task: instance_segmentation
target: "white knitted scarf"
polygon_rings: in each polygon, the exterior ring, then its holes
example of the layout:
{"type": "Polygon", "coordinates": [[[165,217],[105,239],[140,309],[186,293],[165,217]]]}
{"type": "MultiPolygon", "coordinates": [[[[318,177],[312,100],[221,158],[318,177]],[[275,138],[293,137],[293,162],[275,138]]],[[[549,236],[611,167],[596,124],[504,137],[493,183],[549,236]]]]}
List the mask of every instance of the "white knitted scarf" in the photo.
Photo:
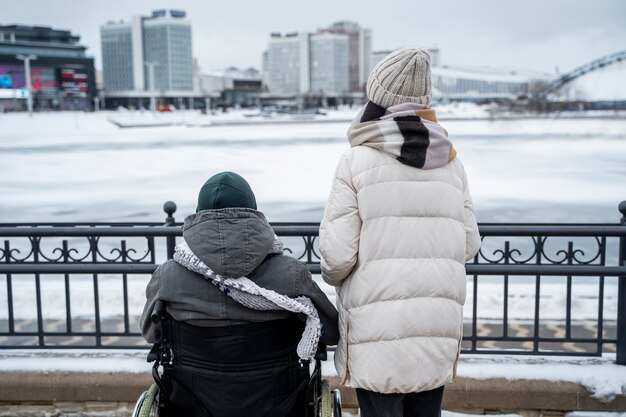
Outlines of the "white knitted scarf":
{"type": "MultiPolygon", "coordinates": [[[[201,275],[234,300],[246,307],[257,310],[285,310],[296,313],[306,314],[306,325],[301,339],[297,348],[297,354],[303,360],[312,360],[316,354],[321,333],[321,324],[318,313],[311,300],[305,296],[299,296],[295,298],[291,298],[271,290],[266,289],[259,286],[247,277],[233,278],[225,278],[214,272],[196,256],[184,241],[175,247],[174,260],[186,268],[201,275]]],[[[282,253],[282,242],[275,238],[271,253],[282,253]]]]}

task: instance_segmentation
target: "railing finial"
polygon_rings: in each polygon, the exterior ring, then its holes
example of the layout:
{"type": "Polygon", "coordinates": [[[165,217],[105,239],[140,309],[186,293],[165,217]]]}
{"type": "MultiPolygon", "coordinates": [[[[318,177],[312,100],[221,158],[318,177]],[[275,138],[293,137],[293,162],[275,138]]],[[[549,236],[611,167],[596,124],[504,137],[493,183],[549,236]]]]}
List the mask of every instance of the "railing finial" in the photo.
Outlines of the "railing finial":
{"type": "MultiPolygon", "coordinates": [[[[177,208],[176,204],[172,201],[166,201],[163,206],[164,211],[166,212],[168,216],[165,220],[165,226],[175,226],[176,222],[173,216],[177,208]]],[[[176,236],[168,236],[166,239],[166,245],[167,255],[168,259],[172,259],[174,254],[176,242],[176,236]]]]}
{"type": "Polygon", "coordinates": [[[163,209],[168,216],[169,217],[173,217],[173,215],[176,211],[177,209],[177,205],[172,201],[168,201],[164,203],[163,208],[163,209]]]}
{"type": "Polygon", "coordinates": [[[620,202],[618,208],[618,209],[622,215],[623,218],[626,218],[626,200],[620,202]]]}

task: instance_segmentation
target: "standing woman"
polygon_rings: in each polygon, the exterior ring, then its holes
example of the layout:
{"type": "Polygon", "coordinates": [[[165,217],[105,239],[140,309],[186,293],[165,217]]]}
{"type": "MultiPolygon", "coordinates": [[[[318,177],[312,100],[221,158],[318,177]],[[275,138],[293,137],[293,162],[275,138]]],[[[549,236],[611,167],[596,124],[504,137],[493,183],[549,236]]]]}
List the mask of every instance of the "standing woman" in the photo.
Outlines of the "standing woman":
{"type": "Polygon", "coordinates": [[[343,385],[356,388],[362,417],[411,416],[427,417],[440,415],[444,385],[453,379],[459,357],[466,286],[465,261],[472,259],[481,247],[465,170],[443,128],[437,122],[435,111],[429,107],[431,100],[430,57],[423,49],[405,48],[393,52],[376,65],[368,79],[366,88],[369,101],[359,113],[347,132],[351,148],[340,158],[320,229],[321,263],[323,280],[337,288],[340,332],[340,339],[335,355],[335,364],[343,385]]]}

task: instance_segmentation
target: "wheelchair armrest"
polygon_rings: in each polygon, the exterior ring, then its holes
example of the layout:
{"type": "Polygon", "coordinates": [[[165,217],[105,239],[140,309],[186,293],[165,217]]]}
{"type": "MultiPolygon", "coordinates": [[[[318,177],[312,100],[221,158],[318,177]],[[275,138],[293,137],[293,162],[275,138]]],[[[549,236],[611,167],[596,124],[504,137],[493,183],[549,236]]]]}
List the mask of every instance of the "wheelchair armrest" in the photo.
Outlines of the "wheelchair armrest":
{"type": "Polygon", "coordinates": [[[160,348],[162,346],[158,343],[154,343],[147,357],[147,362],[153,362],[159,359],[160,355],[160,348]]]}
{"type": "Polygon", "coordinates": [[[151,314],[151,321],[156,324],[157,323],[164,319],[166,310],[165,305],[165,303],[161,300],[157,300],[151,314]]]}
{"type": "Polygon", "coordinates": [[[327,348],[325,344],[319,342],[317,352],[315,356],[316,361],[317,360],[326,361],[327,359],[327,348]]]}

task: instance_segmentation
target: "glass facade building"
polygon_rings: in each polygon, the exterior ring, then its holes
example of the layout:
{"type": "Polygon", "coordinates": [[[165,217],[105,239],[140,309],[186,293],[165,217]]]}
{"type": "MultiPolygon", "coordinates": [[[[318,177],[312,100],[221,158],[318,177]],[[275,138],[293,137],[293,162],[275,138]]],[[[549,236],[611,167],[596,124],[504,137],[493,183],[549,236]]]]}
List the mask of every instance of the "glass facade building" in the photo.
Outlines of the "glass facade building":
{"type": "Polygon", "coordinates": [[[101,39],[103,67],[107,69],[103,73],[103,80],[105,91],[120,91],[131,90],[134,88],[133,79],[133,60],[132,29],[130,24],[121,24],[111,25],[101,29],[101,39]]]}
{"type": "Polygon", "coordinates": [[[353,97],[363,93],[370,67],[372,35],[371,29],[363,29],[356,22],[340,21],[328,28],[320,29],[315,33],[291,33],[284,35],[277,33],[271,34],[267,49],[263,55],[263,81],[270,94],[284,96],[308,95],[312,96],[353,97]]]}
{"type": "Polygon", "coordinates": [[[283,36],[276,34],[272,34],[268,46],[266,62],[266,66],[267,70],[266,79],[268,89],[272,94],[281,95],[295,95],[308,92],[309,88],[309,35],[305,33],[294,33],[283,36]]]}
{"type": "MultiPolygon", "coordinates": [[[[155,70],[155,88],[159,91],[193,91],[193,70],[191,36],[191,25],[186,21],[179,18],[157,18],[145,20],[143,33],[145,61],[156,63],[155,70]]],[[[150,83],[146,73],[144,88],[149,91],[150,83]]]]}
{"type": "Polygon", "coordinates": [[[349,45],[350,39],[348,35],[341,33],[318,33],[310,36],[310,66],[311,84],[310,89],[311,93],[318,95],[326,95],[337,96],[345,94],[350,91],[349,74],[349,64],[350,60],[349,49],[349,45]]]}
{"type": "Polygon", "coordinates": [[[191,23],[186,18],[186,12],[175,10],[155,10],[150,17],[135,16],[130,22],[109,22],[101,27],[101,35],[103,62],[104,90],[108,93],[118,93],[149,92],[151,88],[150,71],[147,64],[151,64],[154,69],[154,89],[161,94],[177,92],[192,92],[194,87],[193,78],[193,69],[191,23]]]}
{"type": "Polygon", "coordinates": [[[370,61],[372,53],[372,30],[361,28],[358,23],[349,21],[341,21],[333,24],[327,29],[320,30],[324,32],[340,33],[348,35],[348,80],[350,92],[363,92],[365,87],[370,68],[370,61]]]}

